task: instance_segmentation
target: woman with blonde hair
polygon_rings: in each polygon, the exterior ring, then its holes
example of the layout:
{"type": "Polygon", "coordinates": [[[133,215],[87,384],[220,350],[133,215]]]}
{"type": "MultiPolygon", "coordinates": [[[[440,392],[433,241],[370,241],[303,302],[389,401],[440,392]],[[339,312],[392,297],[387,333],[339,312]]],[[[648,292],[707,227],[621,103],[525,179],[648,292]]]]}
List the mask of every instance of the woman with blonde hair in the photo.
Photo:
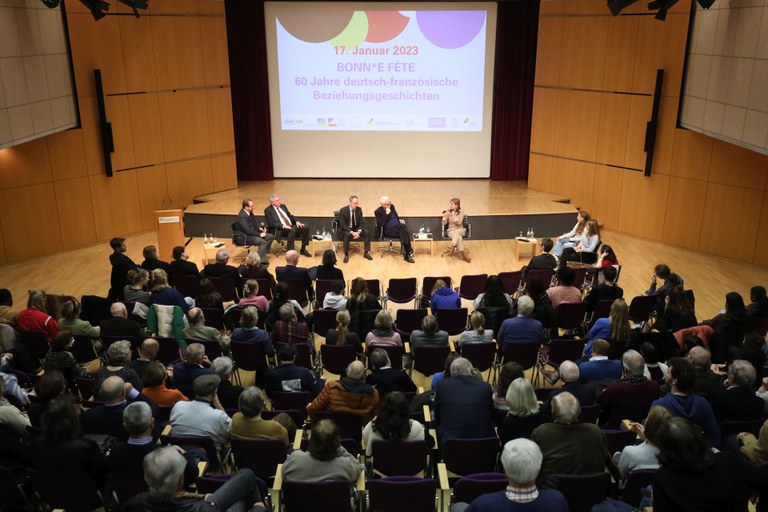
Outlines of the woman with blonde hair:
{"type": "Polygon", "coordinates": [[[274,290],[276,283],[274,276],[268,271],[266,266],[261,265],[261,260],[259,254],[256,252],[250,252],[246,257],[244,263],[237,269],[243,279],[265,279],[269,281],[270,285],[270,289],[274,290]]]}
{"type": "Polygon", "coordinates": [[[629,343],[631,335],[631,324],[628,315],[628,305],[622,297],[614,301],[611,307],[609,317],[598,319],[586,337],[587,341],[584,350],[584,357],[591,357],[592,349],[592,343],[597,339],[611,339],[617,342],[626,344],[629,343]]]}
{"type": "Polygon", "coordinates": [[[39,332],[45,335],[49,345],[52,339],[59,331],[57,322],[52,316],[48,314],[46,306],[47,298],[45,291],[39,290],[29,290],[29,295],[27,308],[19,312],[16,322],[16,325],[19,330],[39,332]]]}
{"type": "Polygon", "coordinates": [[[471,329],[461,333],[458,342],[459,347],[466,345],[464,344],[483,343],[487,343],[493,340],[494,333],[492,329],[485,329],[485,318],[482,312],[475,310],[470,316],[471,329]]]}
{"type": "Polygon", "coordinates": [[[189,311],[190,306],[180,292],[170,286],[168,282],[168,277],[165,271],[161,269],[154,269],[151,274],[151,287],[150,306],[154,304],[173,306],[179,306],[185,314],[189,311]]]}
{"type": "Polygon", "coordinates": [[[442,218],[442,224],[447,227],[447,233],[451,240],[451,247],[448,256],[453,257],[457,248],[461,258],[467,262],[471,262],[471,258],[465,252],[463,239],[466,234],[466,230],[464,227],[464,222],[465,214],[461,211],[460,198],[452,198],[449,203],[449,208],[443,211],[442,218]]]}
{"type": "Polygon", "coordinates": [[[349,311],[340,309],[336,315],[336,320],[337,324],[336,328],[329,329],[325,335],[325,343],[331,345],[353,345],[358,353],[362,353],[362,345],[358,334],[348,329],[351,319],[349,311]]]}
{"type": "Polygon", "coordinates": [[[392,317],[388,310],[385,309],[378,312],[374,321],[374,327],[372,331],[368,333],[365,339],[366,347],[389,346],[403,346],[400,334],[394,331],[392,317]]]}
{"type": "Polygon", "coordinates": [[[506,393],[506,401],[509,408],[507,416],[503,419],[499,427],[499,438],[502,445],[516,438],[529,438],[534,429],[544,423],[552,420],[546,409],[541,407],[538,402],[532,385],[526,378],[516,378],[509,386],[506,393]]]}

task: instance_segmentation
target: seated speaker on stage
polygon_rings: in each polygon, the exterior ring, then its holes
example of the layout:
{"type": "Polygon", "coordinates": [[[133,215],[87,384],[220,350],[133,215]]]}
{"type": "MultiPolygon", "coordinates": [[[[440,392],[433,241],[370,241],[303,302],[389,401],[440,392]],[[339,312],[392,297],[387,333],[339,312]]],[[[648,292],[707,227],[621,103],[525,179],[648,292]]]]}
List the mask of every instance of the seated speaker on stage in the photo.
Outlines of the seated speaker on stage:
{"type": "Polygon", "coordinates": [[[343,242],[344,258],[344,263],[349,262],[349,245],[351,241],[363,241],[364,245],[364,257],[369,260],[373,259],[370,254],[371,242],[371,232],[365,226],[363,211],[359,206],[359,197],[352,194],[349,198],[349,205],[339,208],[338,238],[343,242]]]}
{"type": "Polygon", "coordinates": [[[565,267],[568,260],[589,264],[594,264],[597,260],[597,250],[600,244],[600,237],[598,224],[596,220],[591,219],[586,223],[586,227],[577,245],[572,248],[566,248],[563,252],[559,262],[560,268],[565,267]]]}
{"type": "Polygon", "coordinates": [[[451,247],[449,257],[452,257],[457,249],[462,259],[467,262],[471,262],[471,258],[465,253],[464,246],[464,237],[466,234],[466,230],[464,226],[464,222],[465,214],[461,211],[460,198],[452,198],[449,203],[449,209],[442,211],[442,224],[447,227],[447,232],[451,239],[451,247]]]}
{"type": "Polygon", "coordinates": [[[264,211],[267,223],[267,230],[275,236],[277,240],[282,240],[284,237],[287,241],[287,250],[294,250],[294,241],[298,238],[301,242],[300,255],[308,257],[312,256],[307,250],[307,246],[309,242],[309,229],[301,222],[288,210],[287,206],[281,203],[281,197],[277,194],[273,194],[269,196],[270,205],[264,211]]]}
{"type": "Polygon", "coordinates": [[[258,223],[253,213],[254,204],[252,200],[248,199],[244,199],[242,205],[242,210],[239,212],[237,221],[239,228],[246,236],[246,245],[258,245],[258,252],[262,265],[268,265],[266,255],[270,248],[275,238],[273,234],[267,232],[266,228],[258,223]]]}
{"type": "Polygon", "coordinates": [[[382,229],[383,236],[394,238],[399,238],[404,254],[404,260],[410,263],[416,263],[413,259],[413,252],[411,244],[412,234],[410,228],[406,225],[405,221],[399,217],[395,208],[388,196],[382,196],[379,201],[381,206],[374,211],[377,225],[382,229]]]}

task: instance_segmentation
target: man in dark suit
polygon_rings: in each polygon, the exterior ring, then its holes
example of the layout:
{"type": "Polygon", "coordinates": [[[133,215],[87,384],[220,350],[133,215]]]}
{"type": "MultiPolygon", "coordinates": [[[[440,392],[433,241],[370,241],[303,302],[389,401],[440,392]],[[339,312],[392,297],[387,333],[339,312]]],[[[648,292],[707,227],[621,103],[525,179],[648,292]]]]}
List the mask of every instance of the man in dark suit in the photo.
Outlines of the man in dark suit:
{"type": "Polygon", "coordinates": [[[372,351],[369,357],[374,370],[366,379],[367,383],[375,387],[379,392],[382,399],[389,393],[393,391],[399,391],[404,393],[417,392],[417,387],[408,375],[402,370],[392,368],[390,360],[386,351],[380,348],[372,351]]]}
{"type": "Polygon", "coordinates": [[[541,243],[541,247],[542,253],[532,258],[527,266],[527,270],[536,270],[555,269],[557,266],[557,259],[550,253],[555,245],[550,238],[544,238],[541,243]]]}
{"type": "Polygon", "coordinates": [[[205,375],[211,374],[210,366],[210,362],[205,353],[205,347],[199,343],[190,343],[187,348],[187,354],[184,361],[176,363],[173,368],[173,377],[175,386],[188,397],[193,397],[193,384],[196,378],[205,375]]]}
{"type": "Polygon", "coordinates": [[[112,267],[111,271],[110,286],[108,297],[114,300],[119,300],[123,298],[123,292],[125,285],[129,284],[127,278],[127,272],[140,267],[124,254],[127,250],[124,238],[118,238],[111,239],[110,244],[113,251],[109,258],[112,267]]]}
{"type": "Polygon", "coordinates": [[[100,388],[98,396],[103,401],[105,405],[88,408],[81,415],[81,424],[85,433],[111,435],[120,440],[127,440],[128,434],[123,427],[123,412],[130,402],[139,401],[147,403],[151,409],[153,417],[157,417],[159,413],[158,407],[152,400],[141,394],[129,384],[127,385],[119,376],[111,376],[104,380],[100,388]]]}
{"type": "MultiPolygon", "coordinates": [[[[711,353],[707,348],[700,346],[693,346],[686,357],[692,364],[694,368],[695,382],[690,391],[692,394],[705,395],[711,390],[719,387],[722,381],[722,376],[716,373],[711,370],[711,353]]],[[[665,385],[661,387],[663,392],[669,392],[669,387],[665,385]]]]}
{"type": "Polygon", "coordinates": [[[280,195],[272,194],[269,199],[271,204],[263,211],[266,218],[268,231],[287,239],[287,250],[294,250],[294,241],[298,238],[302,244],[299,254],[309,257],[313,256],[306,249],[309,242],[309,230],[302,222],[298,221],[295,217],[281,201],[280,195]]]}
{"type": "MultiPolygon", "coordinates": [[[[560,366],[559,369],[555,374],[564,382],[562,388],[555,388],[549,395],[548,400],[550,401],[557,395],[563,392],[567,391],[574,395],[582,406],[591,405],[595,404],[596,396],[596,389],[594,385],[590,384],[582,384],[578,382],[580,375],[579,368],[574,362],[565,360],[560,366]]],[[[558,380],[550,380],[545,373],[545,377],[554,385],[558,380]]]]}
{"type": "Polygon", "coordinates": [[[437,387],[434,404],[435,421],[437,425],[437,432],[440,445],[445,440],[451,438],[463,438],[467,439],[491,437],[495,436],[493,420],[494,414],[494,407],[490,385],[474,376],[471,362],[464,358],[458,358],[450,365],[451,377],[440,382],[437,387]]]}
{"type": "Polygon", "coordinates": [[[199,269],[194,262],[188,261],[189,257],[185,250],[185,246],[175,246],[172,251],[172,256],[173,260],[170,264],[170,272],[169,276],[172,284],[172,277],[175,275],[188,275],[193,276],[199,279],[200,275],[199,269]]]}
{"type": "Polygon", "coordinates": [[[228,263],[230,256],[228,249],[219,249],[216,253],[216,262],[205,266],[201,274],[201,277],[206,278],[230,278],[232,279],[237,290],[241,290],[243,285],[242,278],[234,266],[229,266],[228,263]]]}
{"type": "Polygon", "coordinates": [[[120,302],[116,302],[110,308],[111,318],[100,322],[100,332],[102,336],[119,337],[124,336],[133,337],[137,343],[144,338],[144,331],[137,322],[128,319],[128,312],[126,306],[120,302]]]}
{"type": "Polygon", "coordinates": [[[143,381],[148,367],[156,360],[159,349],[159,342],[154,338],[145,338],[139,347],[138,352],[139,357],[129,363],[129,367],[135,370],[139,377],[143,381]]]}
{"type": "Polygon", "coordinates": [[[240,231],[246,235],[246,245],[257,245],[260,258],[262,265],[266,266],[267,260],[266,255],[269,250],[274,239],[274,235],[268,233],[265,227],[260,226],[253,214],[254,202],[249,199],[245,199],[242,203],[243,209],[239,212],[237,221],[240,231]]]}
{"type": "Polygon", "coordinates": [[[756,370],[749,361],[736,359],[728,367],[726,380],[723,382],[723,386],[718,386],[707,393],[705,397],[712,407],[716,420],[720,423],[727,421],[757,421],[761,419],[764,406],[763,398],[756,396],[752,388],[756,375],[756,370]]]}
{"type": "Polygon", "coordinates": [[[343,241],[344,257],[344,263],[349,262],[349,247],[350,241],[358,241],[362,240],[364,243],[364,257],[369,260],[373,259],[370,254],[371,244],[371,234],[370,230],[365,228],[362,209],[358,207],[359,201],[358,196],[352,195],[349,199],[349,205],[339,209],[339,223],[337,237],[343,241]]]}
{"type": "Polygon", "coordinates": [[[404,261],[411,263],[416,263],[413,259],[413,252],[411,244],[412,236],[410,229],[406,224],[404,220],[399,218],[395,208],[388,196],[382,196],[379,200],[381,206],[374,211],[377,225],[381,226],[384,236],[400,239],[401,244],[404,254],[404,261]]]}
{"type": "MultiPolygon", "coordinates": [[[[286,266],[276,268],[275,272],[276,278],[278,282],[285,281],[292,281],[303,282],[306,287],[308,296],[310,301],[314,300],[314,290],[312,286],[312,280],[307,269],[302,267],[298,267],[299,253],[294,250],[290,250],[285,254],[286,266]]],[[[302,298],[294,298],[300,303],[302,303],[302,298]]]]}

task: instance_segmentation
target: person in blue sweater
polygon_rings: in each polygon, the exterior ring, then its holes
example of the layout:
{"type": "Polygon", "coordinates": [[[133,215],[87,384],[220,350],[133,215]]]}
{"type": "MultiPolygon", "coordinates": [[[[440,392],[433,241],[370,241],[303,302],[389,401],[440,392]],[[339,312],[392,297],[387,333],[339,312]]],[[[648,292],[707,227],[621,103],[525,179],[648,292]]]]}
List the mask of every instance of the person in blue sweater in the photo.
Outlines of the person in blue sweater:
{"type": "Polygon", "coordinates": [[[461,308],[461,299],[459,294],[446,285],[445,281],[441,279],[437,279],[432,291],[430,306],[432,315],[436,315],[437,310],[441,309],[454,309],[461,308]]]}
{"type": "Polygon", "coordinates": [[[527,295],[518,298],[518,313],[516,317],[506,319],[502,323],[497,336],[497,340],[500,344],[502,352],[507,343],[541,343],[544,339],[543,324],[538,320],[531,318],[535,305],[533,299],[527,295]]]}
{"type": "Polygon", "coordinates": [[[669,369],[664,382],[671,387],[670,393],[652,403],[652,407],[657,405],[667,408],[672,414],[689,420],[701,428],[704,438],[710,446],[715,447],[720,446],[721,436],[717,422],[710,404],[704,397],[689,393],[695,382],[695,371],[692,363],[685,358],[673,358],[668,361],[669,369]]]}
{"type": "Polygon", "coordinates": [[[185,314],[189,311],[190,305],[186,300],[184,296],[174,288],[169,286],[168,277],[165,271],[161,269],[154,269],[151,274],[151,281],[152,285],[149,305],[156,304],[171,306],[179,306],[185,314]]]}
{"type": "Polygon", "coordinates": [[[538,490],[535,482],[541,467],[543,457],[538,445],[529,439],[519,438],[506,443],[502,452],[501,459],[508,482],[506,490],[483,495],[475,499],[470,505],[458,503],[451,508],[451,512],[567,512],[569,508],[566,499],[558,490],[550,489],[538,490]]]}

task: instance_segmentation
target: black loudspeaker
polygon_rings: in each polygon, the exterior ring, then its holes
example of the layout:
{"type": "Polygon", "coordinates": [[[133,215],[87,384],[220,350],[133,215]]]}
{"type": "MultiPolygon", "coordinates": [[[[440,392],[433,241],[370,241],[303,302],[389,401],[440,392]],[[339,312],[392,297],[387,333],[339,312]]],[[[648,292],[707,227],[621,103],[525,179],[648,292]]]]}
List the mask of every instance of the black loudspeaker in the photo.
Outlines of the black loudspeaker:
{"type": "Polygon", "coordinates": [[[100,69],[94,69],[94,76],[100,128],[101,140],[106,176],[113,177],[113,172],[111,158],[111,153],[114,152],[114,144],[111,123],[108,122],[106,114],[102,81],[100,69]]]}
{"type": "Polygon", "coordinates": [[[646,160],[644,172],[644,176],[650,176],[651,174],[657,129],[658,125],[658,115],[662,93],[664,70],[659,68],[657,71],[651,118],[651,120],[647,123],[644,146],[644,150],[646,153],[646,160]]]}

